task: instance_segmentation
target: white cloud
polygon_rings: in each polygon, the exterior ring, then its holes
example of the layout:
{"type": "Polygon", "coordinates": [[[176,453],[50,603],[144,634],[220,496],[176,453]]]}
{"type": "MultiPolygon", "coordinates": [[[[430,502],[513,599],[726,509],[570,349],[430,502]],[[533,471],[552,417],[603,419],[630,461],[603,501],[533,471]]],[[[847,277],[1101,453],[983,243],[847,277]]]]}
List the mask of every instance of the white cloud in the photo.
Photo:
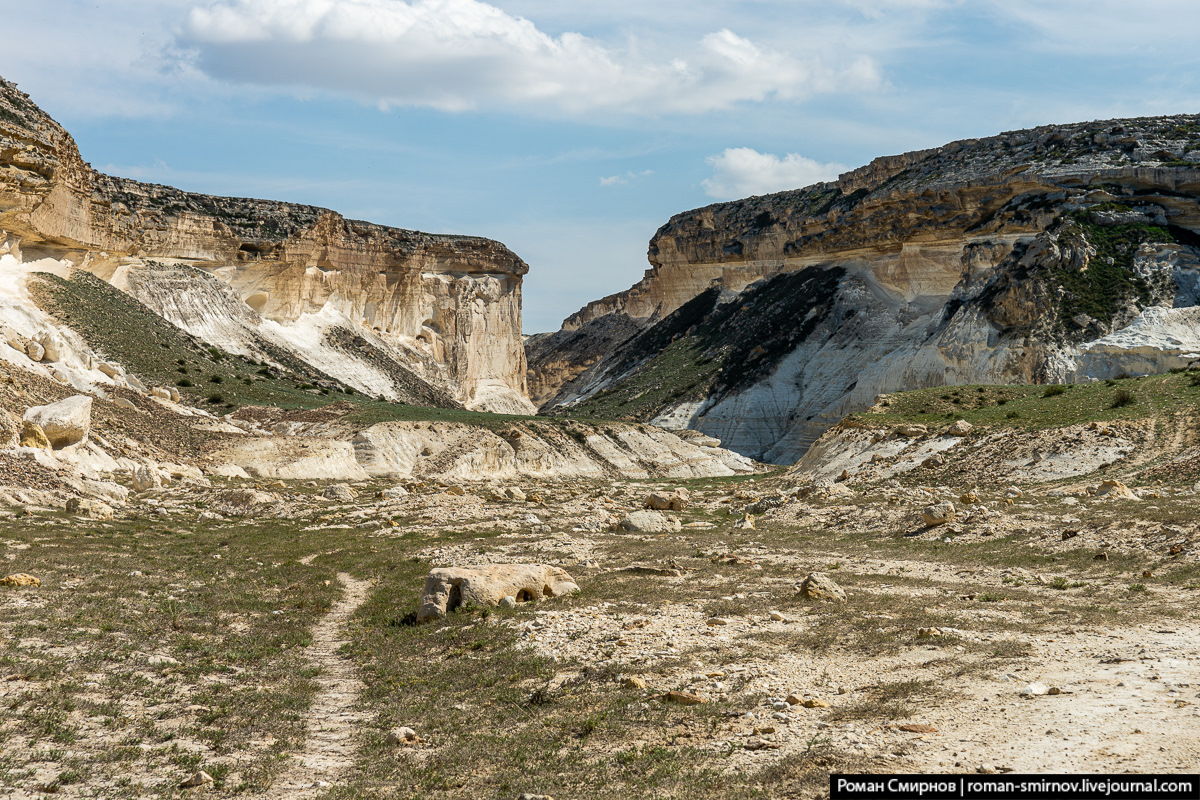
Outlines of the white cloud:
{"type": "Polygon", "coordinates": [[[707,161],[713,168],[713,177],[702,182],[707,195],[720,199],[733,199],[805,187],[814,183],[832,180],[848,168],[840,163],[821,163],[798,154],[790,153],[781,158],[775,154],[761,153],[751,148],[726,148],[720,155],[708,157],[707,161]]]}
{"type": "MultiPolygon", "coordinates": [[[[642,114],[697,113],[725,109],[743,101],[800,100],[817,93],[865,91],[880,85],[879,68],[869,56],[849,56],[837,64],[761,46],[726,29],[706,35],[690,48],[651,58],[633,41],[617,49],[578,33],[545,34],[533,22],[475,0],[227,0],[192,9],[181,31],[179,43],[193,50],[200,68],[214,77],[239,82],[354,93],[384,104],[427,106],[452,111],[484,107],[542,107],[568,113],[611,112],[642,114]]],[[[657,56],[660,48],[644,48],[657,56]]]]}
{"type": "Polygon", "coordinates": [[[628,171],[621,175],[616,175],[599,178],[599,184],[602,186],[610,186],[627,184],[638,178],[645,177],[653,174],[653,170],[648,169],[641,171],[628,171]]]}

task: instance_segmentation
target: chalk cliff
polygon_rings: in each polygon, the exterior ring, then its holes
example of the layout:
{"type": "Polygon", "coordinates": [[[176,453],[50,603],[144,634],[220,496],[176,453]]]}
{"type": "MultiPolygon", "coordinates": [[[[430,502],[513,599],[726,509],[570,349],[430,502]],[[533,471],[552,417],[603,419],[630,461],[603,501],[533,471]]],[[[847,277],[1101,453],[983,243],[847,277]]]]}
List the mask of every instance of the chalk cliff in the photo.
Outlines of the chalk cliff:
{"type": "Polygon", "coordinates": [[[1200,356],[1200,338],[1191,331],[1200,273],[1200,116],[1176,116],[1048,126],[879,159],[830,183],[697,209],[674,216],[651,240],[645,278],[627,291],[594,302],[566,320],[560,331],[530,341],[530,385],[543,410],[619,416],[699,429],[745,455],[781,463],[795,461],[823,431],[848,413],[868,408],[879,393],[945,384],[1075,381],[1165,370],[1200,356]]]}
{"type": "Polygon", "coordinates": [[[429,234],[346,219],[329,209],[275,201],[207,196],[100,174],[83,161],[72,137],[12,84],[0,78],[0,229],[7,239],[6,251],[28,260],[43,258],[67,259],[132,294],[177,325],[232,352],[270,361],[273,346],[293,351],[321,371],[358,390],[404,401],[408,396],[383,362],[393,360],[469,408],[524,413],[533,409],[526,397],[526,367],[521,335],[521,282],[528,266],[501,243],[477,237],[429,234]],[[344,339],[368,342],[371,358],[355,349],[330,345],[344,339]]]}

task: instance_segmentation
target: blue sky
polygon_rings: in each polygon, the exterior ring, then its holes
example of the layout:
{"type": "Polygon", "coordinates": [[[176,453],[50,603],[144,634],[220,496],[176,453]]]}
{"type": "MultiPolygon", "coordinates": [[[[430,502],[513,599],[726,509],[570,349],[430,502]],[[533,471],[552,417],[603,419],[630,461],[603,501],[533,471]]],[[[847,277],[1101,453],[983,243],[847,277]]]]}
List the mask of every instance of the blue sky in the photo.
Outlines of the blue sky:
{"type": "Polygon", "coordinates": [[[883,155],[1052,122],[1200,111],[1200,5],[1192,0],[758,0],[593,0],[581,4],[540,0],[53,0],[0,0],[7,29],[0,74],[16,82],[76,137],[85,159],[104,172],[216,194],[264,197],[328,206],[348,216],[406,228],[490,236],[506,243],[529,263],[524,305],[526,332],[551,330],[587,301],[627,288],[645,271],[647,240],[672,214],[720,200],[803,186],[883,155]]]}

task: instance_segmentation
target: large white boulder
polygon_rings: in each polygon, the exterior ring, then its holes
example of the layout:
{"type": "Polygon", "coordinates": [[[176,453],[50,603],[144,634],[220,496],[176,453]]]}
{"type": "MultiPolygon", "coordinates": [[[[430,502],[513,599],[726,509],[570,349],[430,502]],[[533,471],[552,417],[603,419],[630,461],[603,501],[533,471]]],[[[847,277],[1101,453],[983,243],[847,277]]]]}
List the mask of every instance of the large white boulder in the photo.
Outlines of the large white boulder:
{"type": "Polygon", "coordinates": [[[84,395],[77,395],[54,403],[29,408],[25,413],[23,419],[41,427],[54,449],[58,449],[85,441],[90,430],[92,398],[84,395]]]}
{"type": "Polygon", "coordinates": [[[527,601],[536,602],[544,598],[579,592],[579,587],[566,571],[554,566],[530,564],[492,564],[472,567],[436,568],[430,571],[425,581],[422,603],[417,616],[418,622],[426,622],[440,618],[462,605],[497,607],[506,596],[520,602],[527,601]]]}

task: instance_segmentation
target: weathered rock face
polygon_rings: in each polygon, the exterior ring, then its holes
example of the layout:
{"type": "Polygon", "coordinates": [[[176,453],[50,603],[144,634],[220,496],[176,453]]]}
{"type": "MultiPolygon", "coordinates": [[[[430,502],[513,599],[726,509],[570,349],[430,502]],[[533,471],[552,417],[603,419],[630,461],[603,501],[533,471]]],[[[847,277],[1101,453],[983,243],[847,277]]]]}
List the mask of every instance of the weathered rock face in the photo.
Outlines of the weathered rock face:
{"type": "Polygon", "coordinates": [[[701,430],[738,452],[777,463],[793,462],[822,432],[847,414],[868,408],[880,393],[946,384],[1056,382],[1153,372],[1184,365],[1200,351],[1193,323],[1200,281],[1200,164],[1191,159],[1200,146],[1200,115],[1042,127],[877,160],[830,183],[703,208],[674,216],[654,237],[648,254],[653,267],[631,290],[597,301],[564,322],[562,331],[530,342],[530,383],[546,411],[571,408],[701,430]]]}
{"type": "MultiPolygon", "coordinates": [[[[211,197],[99,174],[83,161],[71,136],[11,84],[0,78],[0,227],[26,258],[66,258],[122,288],[137,287],[139,298],[171,321],[196,334],[231,338],[224,317],[240,315],[249,326],[298,324],[313,315],[333,316],[354,335],[381,340],[392,356],[417,362],[433,383],[447,387],[459,402],[476,409],[528,412],[525,360],[521,337],[521,280],[528,266],[500,243],[477,237],[426,234],[347,219],[328,209],[255,199],[211,197]],[[219,278],[243,306],[237,313],[221,306],[209,308],[159,275],[143,276],[148,260],[196,266],[219,278]]],[[[388,395],[378,384],[359,388],[388,395]]]]}

